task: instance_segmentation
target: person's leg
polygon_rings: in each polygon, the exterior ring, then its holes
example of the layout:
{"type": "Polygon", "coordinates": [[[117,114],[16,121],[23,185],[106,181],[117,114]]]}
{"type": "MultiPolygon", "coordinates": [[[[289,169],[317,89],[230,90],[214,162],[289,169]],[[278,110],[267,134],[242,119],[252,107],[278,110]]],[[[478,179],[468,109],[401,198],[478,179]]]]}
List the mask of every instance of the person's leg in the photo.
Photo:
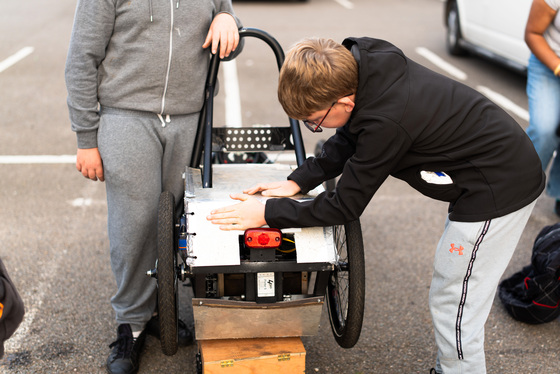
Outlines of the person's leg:
{"type": "MultiPolygon", "coordinates": [[[[531,55],[528,68],[527,90],[530,118],[530,123],[527,129],[527,133],[533,143],[542,163],[543,170],[545,171],[553,158],[554,152],[559,150],[560,138],[558,135],[560,123],[560,107],[558,104],[560,101],[560,79],[554,75],[552,71],[545,66],[533,55],[531,55]]],[[[547,192],[551,197],[560,198],[560,157],[555,157],[552,164],[547,187],[547,192]]]]}
{"type": "Polygon", "coordinates": [[[107,195],[108,213],[108,228],[110,247],[111,264],[117,287],[117,292],[110,300],[115,312],[118,325],[117,338],[110,346],[112,350],[107,359],[107,372],[112,374],[131,373],[138,371],[140,357],[146,334],[144,330],[146,324],[152,315],[156,304],[156,283],[146,275],[146,271],[154,267],[156,255],[157,207],[161,188],[161,162],[163,149],[156,133],[157,117],[128,111],[111,110],[103,108],[98,135],[98,144],[103,163],[107,195]]]}
{"type": "Polygon", "coordinates": [[[156,309],[156,282],[146,275],[146,271],[154,267],[157,254],[157,212],[160,194],[164,190],[169,190],[174,194],[177,208],[181,205],[184,189],[183,173],[190,161],[197,125],[198,114],[175,116],[163,127],[157,116],[144,114],[136,116],[130,112],[105,109],[99,131],[99,146],[104,165],[109,213],[108,221],[112,268],[117,282],[117,292],[111,300],[118,324],[129,323],[134,331],[141,331],[156,309]]]}
{"type": "Polygon", "coordinates": [[[155,129],[161,126],[156,116],[135,115],[129,112],[104,109],[98,134],[99,150],[103,161],[108,205],[108,228],[110,245],[111,263],[118,290],[111,300],[118,324],[130,324],[133,332],[142,331],[146,323],[151,317],[156,305],[156,282],[146,275],[146,271],[154,267],[156,255],[157,210],[159,196],[161,192],[161,168],[163,149],[155,129]]]}
{"type": "Polygon", "coordinates": [[[484,347],[484,326],[490,311],[499,281],[509,262],[535,203],[528,206],[508,215],[485,222],[459,222],[447,221],[445,230],[437,248],[434,263],[434,270],[429,300],[438,350],[436,372],[447,374],[486,374],[484,347]]]}
{"type": "MultiPolygon", "coordinates": [[[[146,333],[145,327],[156,309],[156,281],[146,275],[146,271],[154,267],[157,254],[157,214],[160,194],[164,189],[173,192],[179,205],[184,191],[182,175],[191,156],[198,115],[179,116],[177,120],[162,127],[161,121],[154,114],[108,109],[104,108],[98,133],[99,149],[104,165],[108,205],[108,226],[112,267],[118,290],[111,300],[118,324],[117,339],[111,346],[112,350],[107,360],[107,372],[112,373],[135,372],[138,368],[140,356],[146,333]]],[[[186,328],[179,328],[179,341],[192,342],[192,333],[189,340],[186,328]]]]}
{"type": "MultiPolygon", "coordinates": [[[[194,114],[171,116],[165,119],[165,127],[160,121],[158,126],[155,129],[163,148],[163,153],[161,165],[161,191],[168,191],[172,193],[175,199],[175,219],[178,220],[183,211],[184,181],[183,175],[187,167],[190,163],[198,122],[199,113],[194,114]]],[[[186,346],[192,344],[194,340],[194,322],[178,320],[178,339],[179,345],[186,346]]],[[[160,338],[160,332],[159,317],[156,313],[146,326],[146,332],[150,335],[160,338]]]]}

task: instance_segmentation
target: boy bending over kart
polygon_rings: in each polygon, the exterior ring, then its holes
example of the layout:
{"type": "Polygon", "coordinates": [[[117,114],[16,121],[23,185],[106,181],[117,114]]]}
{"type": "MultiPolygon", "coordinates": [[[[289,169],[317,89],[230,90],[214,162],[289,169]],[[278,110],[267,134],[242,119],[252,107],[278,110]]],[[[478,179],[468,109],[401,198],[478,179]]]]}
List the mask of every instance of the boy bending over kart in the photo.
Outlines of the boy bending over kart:
{"type": "Polygon", "coordinates": [[[241,203],[213,211],[207,218],[224,230],[238,230],[265,225],[278,228],[339,225],[359,218],[374,194],[389,175],[404,180],[424,195],[450,203],[445,228],[436,252],[429,300],[438,350],[435,373],[486,374],[484,347],[484,325],[488,317],[498,283],[508,264],[545,181],[540,161],[531,142],[522,129],[508,114],[475,90],[429,70],[406,57],[401,50],[386,41],[368,38],[347,38],[340,44],[328,39],[306,39],[290,50],[280,73],[278,95],[284,109],[290,117],[302,120],[312,132],[320,132],[323,128],[337,128],[336,134],[327,140],[319,157],[309,158],[284,181],[257,185],[231,197],[241,203]],[[265,196],[288,197],[300,192],[305,193],[325,181],[342,174],[334,191],[324,192],[312,201],[302,203],[288,198],[268,199],[264,205],[250,195],[260,192],[265,196]]]}

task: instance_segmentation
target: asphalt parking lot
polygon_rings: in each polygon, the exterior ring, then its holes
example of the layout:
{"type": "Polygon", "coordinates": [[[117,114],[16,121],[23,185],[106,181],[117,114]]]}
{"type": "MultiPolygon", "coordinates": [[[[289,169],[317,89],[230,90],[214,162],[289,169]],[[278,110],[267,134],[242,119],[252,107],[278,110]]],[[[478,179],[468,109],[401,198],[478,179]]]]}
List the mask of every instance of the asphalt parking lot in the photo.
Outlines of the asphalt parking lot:
{"type": "MultiPolygon", "coordinates": [[[[106,222],[105,186],[101,183],[84,180],[72,164],[76,145],[68,120],[63,72],[76,0],[63,0],[49,3],[33,0],[24,2],[5,2],[0,8],[0,62],[31,46],[32,52],[0,73],[0,254],[23,297],[27,311],[26,318],[15,336],[6,343],[6,355],[0,362],[0,371],[7,373],[102,373],[116,327],[109,300],[116,290],[110,267],[106,222]]],[[[307,373],[366,373],[395,374],[427,373],[434,364],[436,351],[427,300],[432,271],[433,255],[446,218],[447,204],[427,199],[397,179],[389,179],[375,196],[361,218],[366,256],[366,299],[364,324],[360,341],[350,351],[338,347],[331,333],[328,318],[324,309],[318,334],[304,338],[307,373]]],[[[476,87],[484,85],[506,96],[520,108],[527,110],[524,78],[486,61],[473,58],[458,59],[447,56],[445,50],[441,0],[356,0],[352,1],[312,0],[305,1],[234,1],[235,10],[246,26],[261,28],[275,36],[285,49],[304,36],[328,36],[338,40],[351,35],[369,35],[387,39],[398,45],[415,60],[441,73],[446,73],[416,51],[418,47],[425,47],[467,73],[466,84],[476,87]]],[[[554,374],[559,373],[560,324],[556,321],[543,325],[526,325],[511,319],[497,298],[486,326],[487,373],[554,374]]],[[[250,44],[237,61],[241,98],[241,115],[244,122],[259,123],[285,120],[275,97],[275,66],[272,58],[250,44]]],[[[140,373],[195,373],[196,346],[184,347],[173,357],[163,356],[157,339],[148,337],[140,373]]],[[[542,228],[559,221],[552,209],[554,200],[544,195],[538,201],[505,276],[509,276],[529,263],[533,240],[542,228]]],[[[182,288],[181,317],[192,323],[188,301],[189,288],[182,288]]],[[[310,154],[319,138],[315,134],[305,133],[306,150],[310,154]]],[[[217,108],[216,120],[223,120],[226,111],[217,108]]],[[[523,128],[527,122],[513,114],[523,128]]]]}

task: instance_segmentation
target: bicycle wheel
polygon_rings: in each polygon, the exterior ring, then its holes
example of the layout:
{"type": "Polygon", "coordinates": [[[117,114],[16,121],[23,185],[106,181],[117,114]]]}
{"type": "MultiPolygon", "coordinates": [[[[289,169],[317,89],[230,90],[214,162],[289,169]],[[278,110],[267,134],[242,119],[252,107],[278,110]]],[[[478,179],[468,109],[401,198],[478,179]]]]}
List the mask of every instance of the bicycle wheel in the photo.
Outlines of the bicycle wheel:
{"type": "Polygon", "coordinates": [[[334,231],[335,243],[339,257],[335,270],[331,272],[327,287],[327,306],[333,334],[338,344],[344,348],[352,348],[357,342],[360,336],[363,321],[365,290],[365,271],[363,242],[360,221],[356,220],[340,226],[335,226],[334,231]]]}
{"type": "Polygon", "coordinates": [[[176,354],[178,347],[178,302],[177,297],[178,293],[177,262],[177,256],[174,243],[174,197],[172,193],[168,191],[164,191],[160,196],[158,211],[158,230],[157,251],[158,255],[157,266],[157,283],[158,309],[160,328],[160,340],[163,353],[170,356],[176,354]]]}

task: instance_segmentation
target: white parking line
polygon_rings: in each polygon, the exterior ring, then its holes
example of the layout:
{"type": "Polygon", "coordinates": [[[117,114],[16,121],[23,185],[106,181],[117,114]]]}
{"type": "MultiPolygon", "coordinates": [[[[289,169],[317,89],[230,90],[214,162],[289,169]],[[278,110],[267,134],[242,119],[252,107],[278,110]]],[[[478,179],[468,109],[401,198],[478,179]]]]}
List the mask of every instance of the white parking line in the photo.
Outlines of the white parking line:
{"type": "Polygon", "coordinates": [[[454,77],[459,80],[464,81],[467,79],[467,74],[449,63],[445,61],[437,55],[426,48],[422,47],[416,48],[416,52],[431,62],[438,67],[454,77]]]}
{"type": "Polygon", "coordinates": [[[13,55],[4,60],[0,62],[0,73],[12,66],[21,60],[29,55],[34,51],[34,47],[25,47],[13,55]]]}
{"type": "Polygon", "coordinates": [[[241,103],[236,61],[232,60],[230,61],[226,61],[222,63],[222,67],[224,76],[225,108],[225,123],[227,127],[242,127],[241,103]]]}
{"type": "Polygon", "coordinates": [[[335,0],[335,2],[336,2],[342,6],[347,9],[354,9],[354,4],[349,0],[335,0]]]}
{"type": "Polygon", "coordinates": [[[74,207],[88,207],[92,205],[93,201],[91,198],[77,198],[69,202],[74,207]]]}

